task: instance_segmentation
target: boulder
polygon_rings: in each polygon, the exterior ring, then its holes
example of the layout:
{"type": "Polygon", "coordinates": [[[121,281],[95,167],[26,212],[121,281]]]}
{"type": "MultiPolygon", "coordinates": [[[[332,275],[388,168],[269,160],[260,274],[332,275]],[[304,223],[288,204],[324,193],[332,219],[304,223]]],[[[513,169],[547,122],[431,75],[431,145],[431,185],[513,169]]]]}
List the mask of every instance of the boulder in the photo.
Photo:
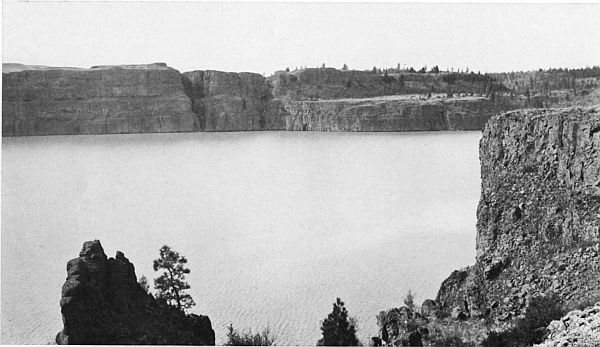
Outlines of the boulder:
{"type": "Polygon", "coordinates": [[[428,317],[435,316],[438,310],[438,305],[436,301],[429,299],[425,299],[421,306],[421,315],[424,317],[428,317]]]}

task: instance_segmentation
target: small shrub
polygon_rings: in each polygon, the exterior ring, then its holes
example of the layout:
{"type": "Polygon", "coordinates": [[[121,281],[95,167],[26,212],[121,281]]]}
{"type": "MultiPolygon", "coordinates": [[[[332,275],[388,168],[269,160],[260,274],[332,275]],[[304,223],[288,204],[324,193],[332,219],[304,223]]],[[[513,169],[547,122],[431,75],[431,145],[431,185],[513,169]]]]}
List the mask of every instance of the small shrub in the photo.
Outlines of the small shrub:
{"type": "Polygon", "coordinates": [[[406,295],[404,299],[404,304],[413,312],[415,312],[415,297],[414,293],[410,290],[409,290],[406,295]]]}
{"type": "Polygon", "coordinates": [[[241,332],[235,329],[231,323],[228,328],[227,337],[227,341],[224,345],[231,346],[270,346],[275,345],[276,337],[272,335],[268,327],[263,329],[262,333],[253,334],[251,330],[247,331],[241,332]]]}

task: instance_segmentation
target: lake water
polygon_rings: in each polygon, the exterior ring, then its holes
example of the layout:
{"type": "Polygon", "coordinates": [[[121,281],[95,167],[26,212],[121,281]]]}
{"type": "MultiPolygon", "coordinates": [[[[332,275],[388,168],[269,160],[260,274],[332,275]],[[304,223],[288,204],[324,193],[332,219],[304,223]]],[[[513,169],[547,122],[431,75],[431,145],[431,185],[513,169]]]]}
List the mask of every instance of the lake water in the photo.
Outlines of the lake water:
{"type": "Polygon", "coordinates": [[[478,155],[479,132],[391,133],[320,133],[265,132],[259,133],[210,133],[4,138],[2,143],[1,322],[1,343],[42,344],[52,341],[62,326],[59,305],[61,287],[66,277],[66,261],[77,256],[84,240],[100,239],[109,257],[119,249],[134,263],[137,275],[153,278],[152,261],[164,243],[188,257],[191,273],[188,277],[197,306],[191,312],[208,315],[217,334],[217,343],[223,343],[227,324],[257,330],[268,325],[277,336],[277,343],[314,345],[320,336],[320,323],[330,311],[337,296],[344,300],[350,315],[357,318],[360,339],[366,344],[377,332],[375,315],[381,310],[400,306],[408,289],[415,291],[418,303],[427,298],[434,298],[442,280],[453,270],[474,263],[476,209],[480,186],[478,155]]]}

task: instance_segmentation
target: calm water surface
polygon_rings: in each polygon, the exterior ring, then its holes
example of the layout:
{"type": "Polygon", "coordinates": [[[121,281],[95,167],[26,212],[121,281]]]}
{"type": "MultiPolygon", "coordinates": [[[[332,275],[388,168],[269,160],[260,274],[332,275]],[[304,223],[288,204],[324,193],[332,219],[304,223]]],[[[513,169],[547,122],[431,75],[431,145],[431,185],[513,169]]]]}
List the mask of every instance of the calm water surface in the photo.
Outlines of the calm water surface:
{"type": "Polygon", "coordinates": [[[327,316],[337,296],[342,298],[359,325],[359,335],[364,344],[377,332],[375,316],[380,310],[400,306],[407,290],[417,292],[417,301],[434,297],[441,282],[452,270],[474,262],[475,216],[480,184],[477,146],[481,132],[415,133],[214,133],[4,138],[2,143],[1,322],[2,343],[48,343],[62,327],[59,305],[61,287],[66,275],[66,261],[77,256],[84,240],[100,239],[109,257],[120,249],[135,265],[137,275],[153,278],[152,261],[164,243],[187,256],[192,273],[188,277],[197,306],[191,311],[210,316],[219,342],[223,343],[227,324],[256,330],[268,325],[278,338],[278,343],[314,345],[320,336],[320,321],[327,316]]]}

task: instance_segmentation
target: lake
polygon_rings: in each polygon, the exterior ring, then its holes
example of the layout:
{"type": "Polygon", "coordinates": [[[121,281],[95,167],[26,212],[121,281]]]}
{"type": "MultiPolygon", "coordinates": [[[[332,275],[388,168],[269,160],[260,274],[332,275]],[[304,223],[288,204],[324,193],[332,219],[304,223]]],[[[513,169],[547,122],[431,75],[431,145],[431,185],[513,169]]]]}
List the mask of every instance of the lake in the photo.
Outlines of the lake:
{"type": "Polygon", "coordinates": [[[109,258],[119,250],[135,265],[137,276],[156,277],[151,265],[163,243],[188,257],[190,292],[197,304],[191,312],[210,316],[219,343],[223,344],[227,325],[257,331],[268,325],[280,344],[314,345],[320,337],[320,325],[339,296],[357,321],[359,337],[366,346],[370,336],[377,335],[376,315],[382,310],[400,306],[408,289],[416,293],[417,303],[435,296],[441,283],[453,270],[474,263],[476,210],[480,188],[478,150],[479,132],[379,133],[319,133],[265,132],[257,133],[204,133],[2,138],[1,325],[2,344],[44,344],[51,341],[62,326],[59,303],[68,260],[77,257],[84,240],[100,239],[109,258]]]}

